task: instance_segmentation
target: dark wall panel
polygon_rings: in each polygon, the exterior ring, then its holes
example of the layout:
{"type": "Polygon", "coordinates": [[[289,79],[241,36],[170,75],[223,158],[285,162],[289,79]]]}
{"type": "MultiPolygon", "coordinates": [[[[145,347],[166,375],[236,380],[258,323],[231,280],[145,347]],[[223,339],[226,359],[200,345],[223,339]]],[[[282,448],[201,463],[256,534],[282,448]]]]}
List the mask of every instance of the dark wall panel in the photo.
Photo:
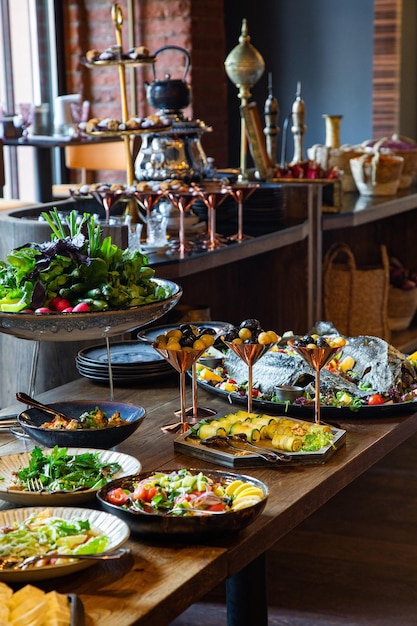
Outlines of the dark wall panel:
{"type": "MultiPolygon", "coordinates": [[[[341,143],[359,143],[372,136],[372,75],[373,53],[373,0],[296,0],[261,0],[257,2],[245,0],[225,0],[225,15],[227,38],[227,53],[237,44],[243,18],[247,19],[252,43],[264,57],[266,68],[264,75],[252,91],[253,97],[262,112],[267,92],[267,73],[272,72],[274,94],[278,100],[280,108],[280,126],[282,130],[285,117],[289,114],[296,93],[297,81],[301,81],[302,95],[306,109],[306,124],[305,147],[324,142],[325,128],[322,113],[343,115],[341,127],[341,143]]],[[[231,127],[230,152],[232,165],[237,165],[239,161],[239,102],[236,88],[229,82],[229,116],[231,127]]],[[[290,141],[289,155],[291,159],[292,141],[290,141]]]]}

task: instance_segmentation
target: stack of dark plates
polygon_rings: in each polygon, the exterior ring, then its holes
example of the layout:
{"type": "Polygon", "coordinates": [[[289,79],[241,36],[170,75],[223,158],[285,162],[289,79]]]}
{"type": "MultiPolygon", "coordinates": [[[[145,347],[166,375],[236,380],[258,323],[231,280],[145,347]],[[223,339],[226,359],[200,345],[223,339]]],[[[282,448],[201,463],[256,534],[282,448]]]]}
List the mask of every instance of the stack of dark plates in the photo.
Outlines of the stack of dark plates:
{"type": "MultiPolygon", "coordinates": [[[[168,362],[153,349],[151,345],[138,341],[127,341],[110,344],[110,356],[112,376],[114,384],[129,384],[140,383],[176,372],[168,362]]],[[[76,358],[76,366],[79,373],[83,376],[97,382],[109,383],[109,369],[107,349],[105,345],[88,347],[80,350],[76,358]]]]}

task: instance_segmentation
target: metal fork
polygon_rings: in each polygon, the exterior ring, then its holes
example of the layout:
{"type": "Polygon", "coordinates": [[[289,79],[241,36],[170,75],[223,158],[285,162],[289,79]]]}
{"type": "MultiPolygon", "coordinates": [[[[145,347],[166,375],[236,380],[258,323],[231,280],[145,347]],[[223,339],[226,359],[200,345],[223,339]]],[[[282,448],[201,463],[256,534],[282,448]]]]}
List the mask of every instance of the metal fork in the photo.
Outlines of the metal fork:
{"type": "Polygon", "coordinates": [[[38,478],[28,478],[26,482],[26,490],[32,492],[40,492],[45,490],[45,488],[43,485],[42,481],[38,478]]]}

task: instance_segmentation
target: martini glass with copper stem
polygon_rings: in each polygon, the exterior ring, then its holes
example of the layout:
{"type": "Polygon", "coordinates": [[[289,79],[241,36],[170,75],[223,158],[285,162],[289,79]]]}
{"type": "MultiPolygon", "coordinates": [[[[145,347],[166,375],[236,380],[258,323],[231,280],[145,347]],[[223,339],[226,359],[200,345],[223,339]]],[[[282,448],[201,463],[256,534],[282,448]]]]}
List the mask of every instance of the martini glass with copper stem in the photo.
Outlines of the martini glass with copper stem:
{"type": "Polygon", "coordinates": [[[238,206],[238,232],[230,237],[228,238],[232,241],[242,242],[243,240],[251,238],[251,237],[243,233],[243,203],[259,188],[259,184],[253,183],[246,183],[238,184],[234,184],[228,187],[228,192],[234,199],[238,206]]]}
{"type": "Polygon", "coordinates": [[[191,348],[178,350],[166,348],[158,347],[158,344],[154,342],[151,346],[180,374],[180,421],[168,425],[161,428],[162,432],[184,433],[189,429],[190,425],[197,420],[194,418],[188,422],[187,418],[186,395],[186,373],[197,361],[204,352],[205,348],[198,350],[191,348]]]}
{"type": "MultiPolygon", "coordinates": [[[[252,413],[253,393],[253,366],[262,356],[268,352],[275,342],[267,344],[251,343],[240,343],[233,341],[227,341],[223,340],[225,344],[230,349],[243,361],[248,365],[248,387],[247,394],[248,398],[247,407],[248,412],[252,413]]],[[[279,336],[276,341],[279,341],[279,336]]]]}
{"type": "Polygon", "coordinates": [[[131,191],[131,195],[132,195],[139,206],[145,213],[144,221],[147,222],[152,210],[160,200],[163,193],[159,190],[140,191],[136,190],[131,191]]]}
{"type": "Polygon", "coordinates": [[[195,192],[197,196],[201,199],[207,208],[208,212],[208,229],[207,240],[202,242],[202,247],[205,249],[211,250],[228,245],[216,234],[216,210],[224,201],[229,194],[228,187],[209,184],[202,187],[196,187],[195,192]]]}
{"type": "Polygon", "coordinates": [[[103,206],[105,213],[105,223],[109,225],[110,219],[110,213],[112,208],[119,202],[125,198],[126,194],[126,190],[121,188],[114,190],[107,188],[101,190],[99,189],[90,191],[91,194],[96,201],[103,206]]]}
{"type": "Polygon", "coordinates": [[[319,424],[321,423],[320,414],[320,373],[324,366],[341,350],[342,346],[333,347],[305,346],[296,345],[295,341],[293,340],[288,342],[292,349],[303,358],[306,363],[315,370],[315,423],[319,424]]]}
{"type": "Polygon", "coordinates": [[[185,236],[185,231],[184,220],[185,214],[191,207],[197,199],[197,197],[192,189],[185,191],[179,191],[167,190],[163,192],[164,196],[169,199],[173,206],[179,210],[179,243],[177,247],[173,246],[174,251],[177,248],[180,258],[184,258],[186,253],[193,251],[196,245],[192,242],[186,241],[185,236]]]}

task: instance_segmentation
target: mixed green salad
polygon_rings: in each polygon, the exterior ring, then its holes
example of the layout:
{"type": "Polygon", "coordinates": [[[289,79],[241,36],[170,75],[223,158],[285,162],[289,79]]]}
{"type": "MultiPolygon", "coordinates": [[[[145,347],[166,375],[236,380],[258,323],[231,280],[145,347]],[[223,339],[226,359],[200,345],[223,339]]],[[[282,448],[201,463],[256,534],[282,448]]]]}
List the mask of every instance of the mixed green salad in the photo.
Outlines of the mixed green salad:
{"type": "Polygon", "coordinates": [[[147,257],[140,252],[123,249],[112,243],[111,237],[102,238],[102,232],[93,215],[85,213],[80,221],[77,211],[72,211],[68,216],[66,226],[62,222],[56,207],[51,213],[41,213],[52,229],[51,241],[43,243],[28,243],[12,250],[5,261],[0,261],[0,312],[33,312],[37,313],[95,311],[132,307],[160,300],[168,296],[166,288],[152,280],[155,271],[147,265],[147,257]]]}
{"type": "Polygon", "coordinates": [[[98,489],[107,483],[122,469],[120,463],[101,461],[99,452],[85,452],[77,454],[68,454],[68,448],[60,448],[56,446],[48,453],[43,452],[37,445],[31,453],[28,465],[17,471],[15,475],[15,483],[8,489],[25,491],[29,490],[34,481],[39,481],[45,490],[54,492],[59,491],[66,491],[71,492],[81,490],[98,489]]]}
{"type": "Polygon", "coordinates": [[[53,557],[59,561],[59,554],[74,554],[74,558],[79,554],[93,554],[100,553],[106,550],[109,538],[105,535],[99,535],[92,529],[89,521],[75,518],[65,519],[54,516],[47,509],[39,513],[33,513],[21,522],[16,522],[5,527],[0,527],[0,557],[9,557],[24,558],[39,554],[45,555],[53,553],[53,557]]]}

